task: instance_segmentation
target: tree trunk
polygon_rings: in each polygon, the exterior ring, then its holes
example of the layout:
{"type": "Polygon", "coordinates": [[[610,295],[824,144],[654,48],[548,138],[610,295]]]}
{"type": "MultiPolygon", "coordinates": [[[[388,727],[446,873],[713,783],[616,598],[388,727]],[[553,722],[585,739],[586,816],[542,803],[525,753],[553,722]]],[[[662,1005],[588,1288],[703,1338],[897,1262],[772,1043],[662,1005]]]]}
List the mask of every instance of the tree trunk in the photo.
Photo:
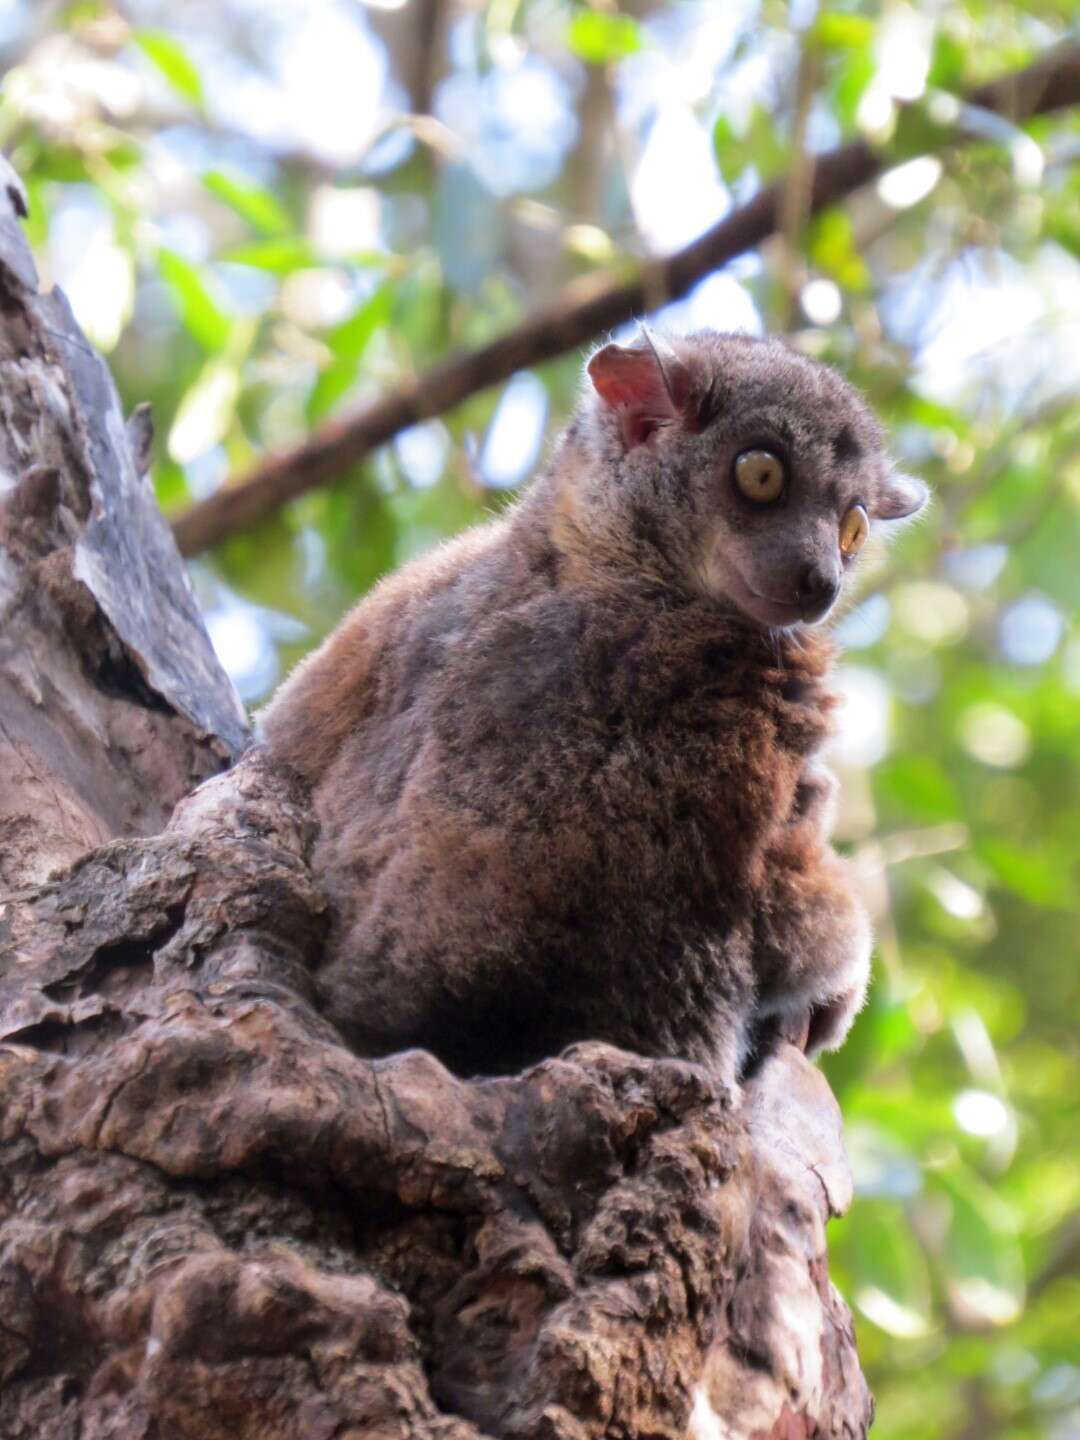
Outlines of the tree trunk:
{"type": "Polygon", "coordinates": [[[21,188],[6,168],[0,182],[0,1147],[0,1440],[342,1440],[635,1437],[804,1440],[865,1435],[871,1411],[846,1309],[827,1280],[824,1226],[850,1199],[837,1110],[823,1078],[791,1048],[764,1067],[737,1115],[723,1110],[704,1070],[678,1061],[647,1061],[599,1044],[581,1045],[514,1078],[461,1082],[421,1051],[370,1063],[352,1055],[313,1007],[309,977],[324,935],[325,907],[307,866],[312,830],[304,795],[265,760],[248,742],[242,711],[210,648],[177,553],[145,479],[146,418],[125,429],[107,370],[82,337],[61,294],[41,296],[19,225],[21,188]]]}

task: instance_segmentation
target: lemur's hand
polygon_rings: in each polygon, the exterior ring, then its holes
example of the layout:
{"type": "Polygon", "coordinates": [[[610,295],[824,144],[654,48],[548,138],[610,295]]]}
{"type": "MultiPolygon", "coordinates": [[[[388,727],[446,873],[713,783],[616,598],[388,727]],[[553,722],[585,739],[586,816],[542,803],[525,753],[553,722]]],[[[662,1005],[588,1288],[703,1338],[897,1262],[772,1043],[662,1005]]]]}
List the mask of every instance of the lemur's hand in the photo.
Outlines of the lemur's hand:
{"type": "Polygon", "coordinates": [[[812,825],[823,835],[831,833],[835,817],[839,787],[837,779],[824,765],[821,761],[815,758],[808,762],[797,784],[791,813],[789,819],[789,824],[804,823],[812,825]]]}
{"type": "Polygon", "coordinates": [[[821,1052],[838,1048],[845,1037],[855,1016],[861,1008],[865,997],[866,981],[861,974],[848,989],[837,995],[809,1003],[801,1008],[780,1015],[776,1023],[779,1035],[812,1058],[821,1052]]]}
{"type": "Polygon", "coordinates": [[[804,778],[809,815],[791,816],[774,837],[766,855],[767,884],[763,886],[754,921],[753,964],[757,986],[756,1020],[760,1036],[781,1035],[810,1055],[840,1045],[866,994],[872,937],[869,919],[857,892],[848,863],[833,851],[826,837],[836,783],[828,773],[815,768],[804,778]]]}

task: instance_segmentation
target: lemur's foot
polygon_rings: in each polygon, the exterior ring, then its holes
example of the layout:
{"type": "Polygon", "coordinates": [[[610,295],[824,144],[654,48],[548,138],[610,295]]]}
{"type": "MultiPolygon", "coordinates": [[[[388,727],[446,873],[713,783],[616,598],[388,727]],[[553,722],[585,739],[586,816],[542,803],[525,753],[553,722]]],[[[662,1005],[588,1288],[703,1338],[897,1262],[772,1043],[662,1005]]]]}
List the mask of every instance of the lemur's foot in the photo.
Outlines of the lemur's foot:
{"type": "Polygon", "coordinates": [[[793,1012],[780,1018],[778,1028],[780,1036],[811,1058],[824,1051],[835,1049],[842,1043],[862,1002],[863,992],[861,987],[793,1012]]]}
{"type": "Polygon", "coordinates": [[[818,761],[813,761],[806,766],[797,784],[792,812],[792,820],[796,822],[809,822],[827,834],[831,829],[837,806],[839,783],[834,775],[818,761]]]}

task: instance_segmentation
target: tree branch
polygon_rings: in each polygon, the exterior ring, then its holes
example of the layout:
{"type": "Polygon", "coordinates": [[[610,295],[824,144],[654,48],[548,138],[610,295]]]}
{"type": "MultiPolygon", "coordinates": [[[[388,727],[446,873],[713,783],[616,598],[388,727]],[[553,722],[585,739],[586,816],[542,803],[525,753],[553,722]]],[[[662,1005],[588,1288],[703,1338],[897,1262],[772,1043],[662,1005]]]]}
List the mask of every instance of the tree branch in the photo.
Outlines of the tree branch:
{"type": "MultiPolygon", "coordinates": [[[[223,488],[176,518],[173,529],[182,553],[195,555],[258,523],[296,497],[331,480],[408,427],[453,408],[473,394],[510,377],[515,372],[564,354],[634,317],[685,295],[702,277],[760,243],[777,230],[788,181],[784,178],[762,191],[687,246],[664,259],[645,262],[631,279],[621,279],[602,272],[574,280],[552,304],[537,310],[513,330],[477,350],[450,357],[386,395],[321,426],[306,441],[269,456],[244,478],[223,488]]],[[[1018,122],[1080,102],[1080,43],[1069,40],[1055,46],[1032,65],[977,88],[966,97],[966,104],[1018,122]]],[[[891,163],[888,153],[856,140],[818,157],[808,198],[808,218],[872,180],[891,163]]],[[[949,138],[974,138],[960,119],[949,138]]]]}

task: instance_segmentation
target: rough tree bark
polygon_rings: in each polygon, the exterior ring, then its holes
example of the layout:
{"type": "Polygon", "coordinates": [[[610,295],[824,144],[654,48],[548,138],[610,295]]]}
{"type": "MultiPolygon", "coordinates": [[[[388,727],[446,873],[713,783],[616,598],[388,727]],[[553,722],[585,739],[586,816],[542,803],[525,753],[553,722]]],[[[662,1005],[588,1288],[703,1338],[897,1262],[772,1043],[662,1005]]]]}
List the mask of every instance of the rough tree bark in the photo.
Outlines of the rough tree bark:
{"type": "Polygon", "coordinates": [[[306,863],[312,834],[304,797],[253,748],[222,774],[248,742],[242,713],[203,633],[175,548],[143,477],[146,421],[124,428],[106,369],[83,340],[61,295],[41,296],[17,220],[24,204],[14,175],[0,178],[0,1382],[0,1440],[344,1440],[631,1437],[781,1440],[864,1435],[871,1409],[846,1310],[827,1279],[824,1225],[850,1198],[835,1105],[822,1077],[792,1049],[766,1066],[737,1115],[724,1109],[703,1070],[586,1044],[515,1077],[464,1083],[420,1051],[370,1063],[352,1055],[312,1006],[309,974],[324,935],[325,909],[306,863]]]}

